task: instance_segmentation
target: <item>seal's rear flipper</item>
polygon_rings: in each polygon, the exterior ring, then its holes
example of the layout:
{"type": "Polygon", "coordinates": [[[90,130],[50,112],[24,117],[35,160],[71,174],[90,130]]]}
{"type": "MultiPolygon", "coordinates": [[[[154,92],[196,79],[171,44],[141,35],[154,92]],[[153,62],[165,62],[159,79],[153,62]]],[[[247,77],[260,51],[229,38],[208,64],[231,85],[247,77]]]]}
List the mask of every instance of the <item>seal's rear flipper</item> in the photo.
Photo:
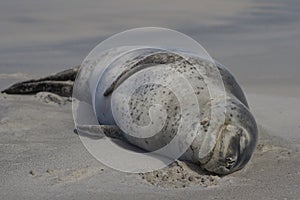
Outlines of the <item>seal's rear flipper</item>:
{"type": "Polygon", "coordinates": [[[119,128],[118,126],[112,125],[77,125],[77,129],[76,132],[81,136],[89,137],[93,139],[100,139],[105,137],[106,136],[108,137],[122,140],[123,139],[122,132],[119,128]]]}
{"type": "Polygon", "coordinates": [[[61,96],[70,97],[72,96],[73,84],[79,70],[79,66],[74,68],[73,68],[42,78],[29,80],[17,83],[2,91],[1,92],[1,93],[12,94],[17,94],[30,95],[35,94],[39,92],[50,92],[61,96]]]}

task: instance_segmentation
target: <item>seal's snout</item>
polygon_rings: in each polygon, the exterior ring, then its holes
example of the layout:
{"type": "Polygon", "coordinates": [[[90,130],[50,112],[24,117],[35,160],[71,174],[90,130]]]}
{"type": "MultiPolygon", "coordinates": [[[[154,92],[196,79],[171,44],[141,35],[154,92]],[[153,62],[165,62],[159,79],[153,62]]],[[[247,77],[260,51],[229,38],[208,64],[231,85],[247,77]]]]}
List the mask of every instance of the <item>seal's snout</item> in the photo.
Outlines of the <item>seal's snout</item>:
{"type": "Polygon", "coordinates": [[[225,161],[225,167],[229,170],[230,170],[235,166],[237,162],[237,158],[230,157],[226,157],[224,163],[225,161]]]}
{"type": "Polygon", "coordinates": [[[204,168],[209,171],[214,173],[223,175],[231,173],[240,169],[248,162],[250,158],[249,154],[244,152],[252,152],[252,146],[249,142],[247,131],[243,128],[238,126],[230,125],[225,125],[221,130],[220,137],[214,149],[211,159],[205,164],[204,163],[204,168]]]}

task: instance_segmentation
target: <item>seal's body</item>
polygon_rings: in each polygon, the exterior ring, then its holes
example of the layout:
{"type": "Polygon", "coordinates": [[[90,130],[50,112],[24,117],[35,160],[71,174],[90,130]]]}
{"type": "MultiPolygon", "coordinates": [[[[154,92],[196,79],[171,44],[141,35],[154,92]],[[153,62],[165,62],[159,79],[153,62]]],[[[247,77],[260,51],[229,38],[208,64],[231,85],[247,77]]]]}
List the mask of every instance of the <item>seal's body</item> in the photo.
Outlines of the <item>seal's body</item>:
{"type": "MultiPolygon", "coordinates": [[[[223,65],[203,59],[192,54],[175,50],[167,50],[144,47],[140,47],[129,50],[125,47],[122,49],[113,49],[105,53],[98,62],[94,62],[94,68],[101,71],[101,75],[96,85],[84,86],[95,93],[95,97],[91,97],[94,104],[94,111],[101,126],[112,126],[115,132],[115,126],[119,127],[120,135],[126,141],[147,151],[155,151],[162,148],[172,141],[182,128],[182,123],[192,120],[196,121],[185,128],[185,134],[193,139],[181,159],[197,163],[207,170],[219,174],[228,174],[240,169],[248,162],[254,150],[257,140],[257,128],[255,120],[250,112],[246,98],[241,88],[233,76],[223,65]],[[175,76],[169,74],[177,74],[187,81],[194,94],[180,93],[189,89],[182,81],[174,81],[175,76]],[[120,55],[112,61],[110,59],[112,55],[120,55]],[[155,129],[155,134],[147,134],[155,129]],[[186,95],[179,100],[182,94],[186,95]],[[156,105],[160,106],[151,110],[156,105]]],[[[95,79],[92,66],[90,71],[84,71],[87,77],[91,75],[90,79],[95,79]]],[[[184,146],[185,138],[178,146],[184,146]]]]}

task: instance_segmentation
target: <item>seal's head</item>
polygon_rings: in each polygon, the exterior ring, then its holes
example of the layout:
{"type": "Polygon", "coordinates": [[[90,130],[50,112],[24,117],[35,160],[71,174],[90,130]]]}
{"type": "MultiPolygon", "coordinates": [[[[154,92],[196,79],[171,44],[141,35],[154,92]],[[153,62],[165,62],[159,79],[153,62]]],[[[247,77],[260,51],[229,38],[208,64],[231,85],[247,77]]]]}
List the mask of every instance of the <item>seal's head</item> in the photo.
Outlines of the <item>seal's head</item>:
{"type": "Polygon", "coordinates": [[[240,169],[244,167],[250,159],[253,152],[255,148],[256,142],[256,138],[253,137],[245,128],[233,125],[224,125],[221,129],[218,140],[214,148],[210,158],[203,166],[207,170],[216,174],[225,175],[231,173],[240,169]]]}

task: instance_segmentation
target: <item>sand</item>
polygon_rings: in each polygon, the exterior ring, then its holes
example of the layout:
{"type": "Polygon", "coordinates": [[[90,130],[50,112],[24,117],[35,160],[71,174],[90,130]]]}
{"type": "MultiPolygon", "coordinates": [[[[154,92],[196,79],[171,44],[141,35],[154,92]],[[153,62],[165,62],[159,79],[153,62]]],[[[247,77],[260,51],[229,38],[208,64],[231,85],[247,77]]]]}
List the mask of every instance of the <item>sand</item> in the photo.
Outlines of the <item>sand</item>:
{"type": "Polygon", "coordinates": [[[298,119],[299,114],[295,111],[295,107],[300,105],[299,98],[248,94],[252,108],[260,127],[259,143],[251,161],[244,169],[227,176],[222,177],[206,174],[200,170],[197,166],[179,161],[164,169],[145,174],[127,174],[108,168],[92,157],[84,147],[79,138],[74,132],[74,127],[71,110],[71,103],[67,100],[50,102],[47,94],[40,94],[33,96],[14,96],[2,94],[0,98],[0,119],[1,185],[0,189],[1,199],[46,199],[50,198],[69,199],[193,199],[254,199],[263,197],[265,199],[300,199],[300,165],[299,138],[300,125],[298,119]],[[286,102],[286,104],[277,105],[280,102],[286,102]]]}

